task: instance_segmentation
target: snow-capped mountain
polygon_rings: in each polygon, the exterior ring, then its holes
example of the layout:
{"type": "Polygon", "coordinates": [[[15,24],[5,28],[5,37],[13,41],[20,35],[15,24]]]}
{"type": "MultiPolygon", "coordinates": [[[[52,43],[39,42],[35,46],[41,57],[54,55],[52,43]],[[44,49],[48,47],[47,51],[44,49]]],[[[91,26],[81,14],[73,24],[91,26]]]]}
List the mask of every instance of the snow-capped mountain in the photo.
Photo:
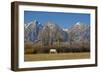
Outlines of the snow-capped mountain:
{"type": "Polygon", "coordinates": [[[77,42],[82,41],[85,39],[86,39],[87,36],[89,40],[90,34],[90,30],[89,26],[79,22],[78,22],[72,26],[69,30],[70,34],[69,32],[69,36],[71,36],[71,40],[74,41],[79,41],[77,42]]]}
{"type": "Polygon", "coordinates": [[[53,42],[61,41],[59,42],[69,42],[70,39],[70,42],[77,42],[75,41],[79,42],[85,40],[89,42],[90,38],[90,26],[88,25],[86,25],[80,22],[78,22],[71,27],[72,28],[66,29],[68,28],[64,29],[60,27],[56,24],[52,22],[48,22],[44,24],[44,26],[41,26],[43,25],[38,22],[38,21],[34,20],[36,21],[33,21],[27,24],[25,24],[24,29],[24,37],[25,41],[29,41],[34,43],[34,42],[38,41],[39,42],[43,42],[45,45],[45,43],[47,44],[51,44],[52,46],[53,42]]]}
{"type": "Polygon", "coordinates": [[[68,37],[67,32],[63,31],[62,28],[61,29],[58,25],[51,22],[47,22],[44,26],[40,34],[39,33],[39,38],[40,36],[41,40],[45,40],[48,39],[51,43],[57,41],[59,39],[63,41],[66,41],[67,39],[67,35],[68,37]]]}
{"type": "Polygon", "coordinates": [[[42,26],[39,22],[35,20],[36,21],[33,21],[27,24],[24,29],[24,37],[26,41],[32,41],[32,42],[36,40],[38,36],[39,32],[40,30],[41,32],[42,26]]]}

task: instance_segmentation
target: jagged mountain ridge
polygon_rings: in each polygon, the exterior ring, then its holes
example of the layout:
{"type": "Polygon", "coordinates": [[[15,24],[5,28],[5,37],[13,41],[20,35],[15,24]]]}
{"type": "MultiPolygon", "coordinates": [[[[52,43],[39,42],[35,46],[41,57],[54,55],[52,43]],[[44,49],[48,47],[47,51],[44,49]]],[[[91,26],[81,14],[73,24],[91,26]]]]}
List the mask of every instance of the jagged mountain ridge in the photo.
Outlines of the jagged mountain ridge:
{"type": "Polygon", "coordinates": [[[78,41],[89,40],[90,38],[90,29],[89,25],[85,25],[79,22],[78,22],[72,26],[69,30],[70,34],[69,35],[71,36],[71,40],[74,42],[74,41],[78,41]]]}
{"type": "Polygon", "coordinates": [[[59,40],[63,42],[68,42],[69,40],[74,41],[82,41],[84,39],[89,41],[90,37],[90,27],[79,22],[78,22],[71,27],[72,28],[66,29],[68,28],[64,29],[63,29],[56,24],[51,22],[44,23],[46,24],[44,26],[37,21],[33,21],[27,24],[25,24],[24,31],[24,37],[25,41],[29,41],[33,42],[40,41],[49,41],[52,45],[52,42],[58,41],[59,40]]]}
{"type": "Polygon", "coordinates": [[[29,23],[24,27],[24,37],[25,41],[31,41],[33,42],[38,38],[39,30],[40,32],[43,26],[39,23],[37,22],[39,21],[33,21],[29,23]]]}
{"type": "Polygon", "coordinates": [[[55,42],[59,40],[62,41],[67,41],[68,36],[67,32],[63,31],[58,25],[51,22],[47,22],[44,26],[40,34],[39,33],[39,37],[42,38],[39,40],[47,41],[45,40],[50,41],[51,45],[53,41],[54,42],[55,42]]]}

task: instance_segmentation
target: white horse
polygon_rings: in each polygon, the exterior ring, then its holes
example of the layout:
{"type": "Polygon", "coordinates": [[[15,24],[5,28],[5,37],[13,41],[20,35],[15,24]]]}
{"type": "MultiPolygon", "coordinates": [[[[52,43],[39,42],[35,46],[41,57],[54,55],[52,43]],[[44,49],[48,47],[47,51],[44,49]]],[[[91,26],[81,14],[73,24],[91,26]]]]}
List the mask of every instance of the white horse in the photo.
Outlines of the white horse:
{"type": "Polygon", "coordinates": [[[50,53],[57,53],[57,50],[55,49],[50,49],[50,53]]]}

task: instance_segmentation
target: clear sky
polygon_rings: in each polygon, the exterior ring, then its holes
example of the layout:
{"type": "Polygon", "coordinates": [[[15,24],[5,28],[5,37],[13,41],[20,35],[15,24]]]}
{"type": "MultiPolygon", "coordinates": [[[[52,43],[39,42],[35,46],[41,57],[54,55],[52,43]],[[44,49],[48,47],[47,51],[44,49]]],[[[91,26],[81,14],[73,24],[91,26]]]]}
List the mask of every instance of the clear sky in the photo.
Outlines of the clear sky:
{"type": "Polygon", "coordinates": [[[62,28],[68,28],[72,26],[74,24],[78,22],[82,22],[81,23],[89,25],[90,23],[90,14],[76,13],[69,13],[55,12],[49,12],[35,11],[24,11],[24,23],[26,24],[34,20],[36,20],[42,24],[43,26],[46,22],[50,21],[57,24],[62,28]]]}

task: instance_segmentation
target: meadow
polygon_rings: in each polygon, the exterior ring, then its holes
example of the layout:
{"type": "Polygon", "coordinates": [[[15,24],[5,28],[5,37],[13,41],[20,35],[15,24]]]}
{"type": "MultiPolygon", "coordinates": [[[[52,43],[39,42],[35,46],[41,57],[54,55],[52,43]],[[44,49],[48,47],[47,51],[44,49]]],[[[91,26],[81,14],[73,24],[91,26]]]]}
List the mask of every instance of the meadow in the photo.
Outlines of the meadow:
{"type": "Polygon", "coordinates": [[[53,54],[47,53],[42,54],[44,53],[40,54],[25,54],[24,57],[24,61],[39,61],[52,60],[65,60],[78,59],[85,59],[90,58],[90,52],[78,52],[76,53],[57,53],[53,54]]]}

